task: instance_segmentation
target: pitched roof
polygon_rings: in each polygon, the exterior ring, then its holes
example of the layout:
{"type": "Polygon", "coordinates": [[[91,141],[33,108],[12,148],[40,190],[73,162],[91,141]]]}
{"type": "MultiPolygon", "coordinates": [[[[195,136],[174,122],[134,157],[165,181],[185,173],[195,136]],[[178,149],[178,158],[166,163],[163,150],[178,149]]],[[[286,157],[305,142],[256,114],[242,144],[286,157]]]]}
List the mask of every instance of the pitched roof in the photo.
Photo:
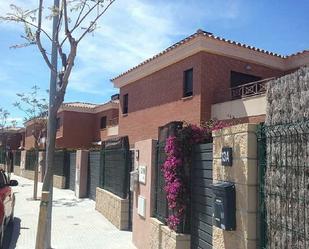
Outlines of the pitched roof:
{"type": "Polygon", "coordinates": [[[63,103],[59,110],[59,112],[64,111],[74,111],[78,112],[95,113],[105,110],[115,108],[117,108],[119,104],[119,101],[117,100],[112,100],[102,104],[97,104],[82,102],[73,102],[63,103]]]}
{"type": "Polygon", "coordinates": [[[209,32],[199,29],[195,32],[195,33],[170,46],[161,52],[146,60],[137,65],[130,69],[111,79],[111,81],[114,81],[129,73],[142,66],[175,49],[181,46],[198,37],[203,37],[215,40],[225,42],[223,43],[233,45],[239,47],[240,47],[253,51],[257,52],[261,54],[268,55],[282,60],[290,57],[308,53],[308,49],[288,56],[281,55],[277,53],[272,52],[242,43],[216,36],[209,32]]]}
{"type": "Polygon", "coordinates": [[[91,108],[89,109],[96,107],[97,105],[97,104],[82,102],[70,102],[66,103],[63,103],[62,107],[63,106],[73,107],[84,108],[91,108]]]}

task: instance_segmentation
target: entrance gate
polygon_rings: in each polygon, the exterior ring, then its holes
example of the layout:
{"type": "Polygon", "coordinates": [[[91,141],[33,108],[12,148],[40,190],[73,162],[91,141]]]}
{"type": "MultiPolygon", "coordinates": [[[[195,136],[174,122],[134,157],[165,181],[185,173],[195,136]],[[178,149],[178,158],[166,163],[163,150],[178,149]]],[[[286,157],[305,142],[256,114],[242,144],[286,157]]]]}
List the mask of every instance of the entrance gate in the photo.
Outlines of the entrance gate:
{"type": "Polygon", "coordinates": [[[212,249],[212,229],[213,220],[212,222],[213,208],[212,206],[213,200],[212,201],[213,196],[211,186],[213,182],[212,171],[212,162],[213,158],[212,154],[213,148],[212,142],[207,144],[200,144],[195,146],[194,150],[194,154],[192,166],[191,177],[191,237],[191,249],[212,249]]]}
{"type": "Polygon", "coordinates": [[[96,188],[100,186],[100,182],[101,162],[101,151],[90,151],[89,154],[89,158],[88,177],[88,182],[87,180],[88,186],[88,195],[90,199],[95,200],[96,196],[96,188]]]}

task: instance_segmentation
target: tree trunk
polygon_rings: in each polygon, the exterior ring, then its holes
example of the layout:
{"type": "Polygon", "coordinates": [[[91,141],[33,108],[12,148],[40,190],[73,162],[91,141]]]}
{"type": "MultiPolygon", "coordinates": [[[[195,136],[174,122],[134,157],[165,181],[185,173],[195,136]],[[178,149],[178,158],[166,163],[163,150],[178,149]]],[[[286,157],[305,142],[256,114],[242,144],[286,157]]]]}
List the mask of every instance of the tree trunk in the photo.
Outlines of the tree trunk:
{"type": "Polygon", "coordinates": [[[36,160],[34,172],[34,182],[33,195],[33,199],[36,200],[37,200],[37,196],[38,182],[38,176],[39,160],[38,162],[39,158],[39,151],[37,141],[36,143],[35,150],[35,154],[36,160]]]}
{"type": "MultiPolygon", "coordinates": [[[[47,131],[46,154],[46,170],[43,183],[42,192],[48,192],[48,199],[47,203],[41,200],[41,205],[39,219],[38,224],[37,239],[36,248],[40,249],[42,248],[47,249],[51,249],[51,235],[52,217],[53,181],[54,155],[56,136],[57,108],[56,98],[57,92],[56,93],[57,81],[57,48],[55,40],[59,18],[59,15],[54,15],[53,20],[53,31],[52,40],[54,41],[52,44],[51,63],[55,70],[51,70],[50,80],[49,103],[48,118],[47,131]],[[43,224],[47,224],[43,229],[39,226],[43,224]],[[47,213],[44,212],[44,208],[47,204],[47,213]],[[39,243],[43,241],[44,242],[43,246],[39,243]],[[42,234],[40,231],[41,228],[44,232],[42,234]],[[43,239],[39,237],[43,235],[43,239]]],[[[54,0],[54,7],[59,9],[59,0],[54,0]]]]}
{"type": "Polygon", "coordinates": [[[56,132],[56,124],[57,114],[58,113],[53,110],[49,113],[48,120],[48,131],[47,136],[46,165],[46,169],[42,191],[49,191],[48,206],[47,216],[46,233],[44,241],[45,241],[45,249],[47,249],[51,248],[51,232],[52,210],[53,188],[53,182],[54,160],[54,152],[55,148],[56,132]]]}

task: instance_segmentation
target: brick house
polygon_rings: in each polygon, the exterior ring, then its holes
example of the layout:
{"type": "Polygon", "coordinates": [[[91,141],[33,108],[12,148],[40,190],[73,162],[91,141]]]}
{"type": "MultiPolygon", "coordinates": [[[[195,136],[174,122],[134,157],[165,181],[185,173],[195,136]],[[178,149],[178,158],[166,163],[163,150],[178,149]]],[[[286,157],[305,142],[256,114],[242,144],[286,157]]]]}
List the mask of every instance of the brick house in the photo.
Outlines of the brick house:
{"type": "MultiPolygon", "coordinates": [[[[29,150],[35,147],[35,136],[38,137],[42,138],[44,137],[46,133],[45,129],[46,125],[46,119],[42,118],[39,118],[35,119],[31,119],[24,123],[25,128],[23,136],[24,136],[24,140],[20,147],[24,149],[29,150]]],[[[44,143],[43,143],[40,141],[42,140],[38,141],[39,144],[39,148],[42,149],[44,148],[44,143]]]]}
{"type": "Polygon", "coordinates": [[[265,97],[256,100],[257,94],[265,92],[265,79],[281,76],[298,68],[303,65],[309,64],[309,50],[289,56],[284,56],[232,41],[217,37],[210,33],[198,29],[196,33],[174,44],[165,50],[111,80],[116,88],[120,89],[119,135],[129,135],[131,145],[138,141],[150,138],[157,139],[158,127],[175,120],[182,120],[192,123],[199,124],[212,118],[227,119],[234,117],[244,122],[259,122],[264,120],[265,114],[265,97]],[[242,87],[250,88],[247,83],[259,81],[254,86],[254,94],[245,94],[242,87]],[[226,113],[226,107],[236,106],[235,113],[226,113]],[[248,103],[243,101],[248,101],[250,95],[252,101],[248,103]],[[226,105],[215,106],[222,103],[226,105]]]}
{"type": "MultiPolygon", "coordinates": [[[[118,108],[119,104],[118,98],[114,96],[112,100],[106,103],[99,105],[95,104],[75,102],[71,103],[64,103],[60,108],[58,112],[57,119],[56,148],[62,148],[75,149],[80,148],[85,149],[93,147],[108,138],[118,135],[118,116],[119,112],[118,108]]],[[[34,128],[32,122],[27,122],[25,125],[25,149],[30,149],[34,147],[34,138],[32,135],[34,128]]],[[[44,147],[43,139],[39,147],[44,147]]]]}
{"type": "Polygon", "coordinates": [[[118,117],[119,111],[118,109],[119,103],[118,99],[101,105],[82,103],[69,103],[63,104],[58,113],[58,122],[56,142],[57,148],[89,148],[94,146],[95,144],[105,140],[110,137],[118,135],[118,117]]]}
{"type": "Polygon", "coordinates": [[[25,129],[16,127],[17,128],[10,127],[9,128],[5,128],[4,130],[0,132],[0,148],[3,147],[8,146],[10,149],[15,150],[19,149],[22,145],[23,147],[24,137],[24,130],[25,129]]]}

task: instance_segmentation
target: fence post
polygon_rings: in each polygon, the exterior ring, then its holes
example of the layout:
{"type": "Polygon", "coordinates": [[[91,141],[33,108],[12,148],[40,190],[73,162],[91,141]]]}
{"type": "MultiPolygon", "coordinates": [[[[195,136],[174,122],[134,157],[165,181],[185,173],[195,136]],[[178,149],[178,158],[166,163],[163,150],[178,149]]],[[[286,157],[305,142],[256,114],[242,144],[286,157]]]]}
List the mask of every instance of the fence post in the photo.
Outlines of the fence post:
{"type": "Polygon", "coordinates": [[[27,151],[26,150],[22,150],[24,151],[21,151],[21,155],[20,168],[20,176],[24,177],[22,176],[24,176],[24,172],[26,163],[26,155],[27,151]]]}
{"type": "Polygon", "coordinates": [[[34,164],[34,181],[33,198],[35,200],[37,200],[37,196],[38,182],[39,166],[38,153],[40,152],[36,149],[34,153],[34,155],[33,160],[35,161],[34,164]]]}
{"type": "Polygon", "coordinates": [[[266,228],[267,230],[266,219],[265,196],[264,188],[265,184],[265,180],[266,160],[266,139],[264,125],[259,125],[258,128],[257,132],[258,144],[258,166],[259,188],[259,229],[260,245],[260,249],[265,249],[266,247],[267,240],[266,233],[267,235],[266,228]]]}
{"type": "Polygon", "coordinates": [[[88,170],[88,152],[90,151],[84,150],[78,150],[76,153],[76,164],[75,193],[76,197],[81,198],[87,197],[87,190],[88,170]]]}
{"type": "Polygon", "coordinates": [[[133,230],[132,239],[134,244],[139,248],[160,248],[156,246],[160,243],[160,233],[158,227],[153,225],[153,223],[151,220],[154,210],[155,202],[155,192],[156,158],[156,153],[157,141],[149,139],[135,143],[135,150],[138,151],[138,158],[136,162],[136,170],[141,166],[145,170],[143,174],[145,178],[143,182],[141,180],[138,185],[134,191],[133,200],[133,217],[132,221],[133,225],[133,230]],[[139,210],[144,210],[144,216],[138,211],[139,210]],[[139,200],[140,199],[144,200],[144,202],[140,203],[139,200]],[[144,207],[142,203],[145,203],[144,207]]]}

